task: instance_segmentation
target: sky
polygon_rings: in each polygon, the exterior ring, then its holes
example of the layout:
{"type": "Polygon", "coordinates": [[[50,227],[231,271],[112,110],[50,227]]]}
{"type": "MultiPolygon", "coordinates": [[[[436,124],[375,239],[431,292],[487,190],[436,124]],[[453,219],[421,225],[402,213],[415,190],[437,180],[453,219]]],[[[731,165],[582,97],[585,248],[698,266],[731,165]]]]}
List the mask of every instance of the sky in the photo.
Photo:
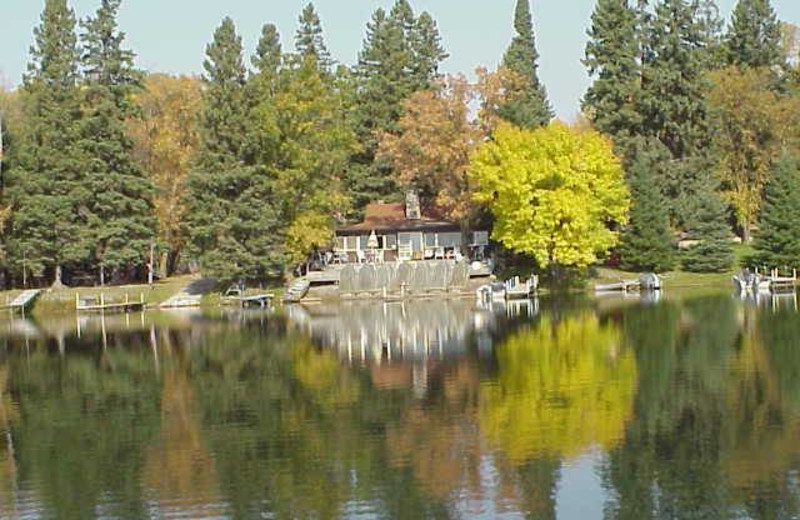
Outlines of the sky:
{"type": "MultiPolygon", "coordinates": [[[[233,17],[248,54],[253,52],[262,24],[269,22],[277,24],[286,50],[292,48],[298,15],[307,0],[123,0],[120,12],[120,26],[126,33],[128,46],[137,53],[139,66],[149,71],[190,74],[200,74],[206,45],[224,16],[233,17]]],[[[540,75],[558,117],[571,121],[579,110],[580,100],[590,82],[582,63],[587,31],[595,0],[531,0],[540,59],[540,75]]],[[[515,0],[410,0],[416,12],[428,11],[437,19],[444,44],[451,57],[443,65],[443,72],[469,74],[478,66],[496,67],[513,35],[512,23],[515,0]]],[[[0,84],[10,89],[19,84],[29,58],[28,53],[44,0],[0,0],[0,84]]],[[[321,18],[329,48],[337,61],[353,65],[364,38],[366,24],[377,7],[389,8],[394,0],[314,0],[321,18]]],[[[800,0],[771,0],[781,20],[800,25],[800,0]]],[[[99,0],[67,0],[81,19],[97,9],[99,0]]],[[[736,0],[718,0],[721,14],[728,18],[736,0]]]]}

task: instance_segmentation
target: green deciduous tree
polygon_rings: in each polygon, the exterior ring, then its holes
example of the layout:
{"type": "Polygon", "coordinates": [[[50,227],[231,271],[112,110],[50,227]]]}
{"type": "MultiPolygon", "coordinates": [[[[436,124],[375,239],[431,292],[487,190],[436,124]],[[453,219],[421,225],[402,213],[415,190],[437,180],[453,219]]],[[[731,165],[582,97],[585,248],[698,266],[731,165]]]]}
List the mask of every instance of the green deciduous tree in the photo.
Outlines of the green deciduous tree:
{"type": "Polygon", "coordinates": [[[800,268],[800,165],[796,158],[784,152],[777,164],[770,180],[766,187],[764,205],[759,221],[759,230],[754,240],[755,257],[761,265],[765,265],[770,268],[783,267],[800,268]]]}
{"type": "Polygon", "coordinates": [[[67,7],[66,0],[47,0],[41,18],[41,23],[34,31],[34,44],[31,49],[31,59],[22,90],[24,106],[25,130],[18,148],[19,163],[13,175],[15,216],[13,245],[11,249],[15,271],[20,273],[24,270],[37,276],[54,275],[57,284],[61,283],[61,267],[78,265],[89,258],[92,243],[88,231],[86,213],[92,196],[85,183],[86,158],[81,144],[81,115],[78,85],[79,73],[79,59],[74,12],[67,7]]]}
{"type": "Polygon", "coordinates": [[[641,142],[630,151],[632,157],[627,158],[628,184],[630,188],[632,201],[629,225],[623,230],[619,251],[622,266],[628,269],[655,271],[666,271],[671,269],[675,262],[675,246],[668,218],[667,205],[656,183],[656,172],[660,164],[669,153],[659,144],[641,142]]]}
{"type": "Polygon", "coordinates": [[[540,82],[537,71],[539,54],[536,49],[533,22],[529,0],[517,0],[514,21],[515,35],[504,56],[503,66],[525,77],[528,83],[525,93],[503,106],[500,113],[503,118],[515,125],[527,128],[533,128],[547,124],[553,118],[553,113],[549,103],[544,85],[540,82]]]}
{"type": "Polygon", "coordinates": [[[782,33],[780,23],[769,0],[739,0],[734,10],[731,23],[725,39],[725,44],[728,64],[744,67],[781,67],[785,65],[784,54],[781,48],[782,33]]]}
{"type": "Polygon", "coordinates": [[[637,13],[627,0],[599,0],[592,16],[592,25],[588,31],[589,41],[586,47],[586,56],[584,63],[595,80],[583,99],[583,109],[597,130],[612,137],[617,145],[622,145],[629,139],[641,131],[642,118],[637,106],[641,96],[641,69],[638,59],[640,51],[636,33],[643,28],[637,27],[637,13]]]}
{"type": "Polygon", "coordinates": [[[610,141],[592,130],[577,130],[557,123],[537,130],[527,130],[504,125],[495,130],[493,141],[483,143],[473,155],[470,175],[476,186],[476,199],[487,205],[495,219],[493,238],[515,252],[531,255],[542,268],[554,265],[565,267],[587,267],[618,243],[618,233],[613,227],[626,223],[629,204],[629,196],[620,163],[613,153],[610,141]]]}
{"type": "Polygon", "coordinates": [[[733,264],[734,259],[731,238],[731,232],[727,222],[728,216],[725,205],[716,191],[714,183],[710,181],[699,181],[692,199],[695,206],[692,211],[693,218],[687,230],[689,238],[696,243],[683,252],[682,263],[684,269],[695,272],[722,272],[729,269],[733,264]]]}
{"type": "Polygon", "coordinates": [[[82,122],[81,144],[88,158],[87,187],[92,195],[87,208],[89,216],[85,230],[90,233],[95,261],[100,270],[100,281],[104,284],[106,270],[120,271],[133,269],[145,264],[153,238],[156,224],[152,216],[152,183],[133,157],[133,143],[126,134],[126,121],[136,110],[132,95],[141,88],[142,73],[134,67],[134,53],[123,48],[124,34],[118,30],[116,17],[121,0],[102,0],[96,15],[83,23],[83,62],[86,80],[83,90],[84,112],[82,122]]]}
{"type": "Polygon", "coordinates": [[[273,200],[282,225],[291,226],[299,216],[311,213],[327,215],[330,227],[334,224],[331,218],[335,211],[347,208],[349,202],[343,194],[342,181],[350,156],[357,150],[357,142],[344,113],[341,93],[336,89],[330,76],[320,72],[308,59],[298,64],[292,64],[281,71],[277,93],[273,99],[279,140],[274,173],[273,200]]]}

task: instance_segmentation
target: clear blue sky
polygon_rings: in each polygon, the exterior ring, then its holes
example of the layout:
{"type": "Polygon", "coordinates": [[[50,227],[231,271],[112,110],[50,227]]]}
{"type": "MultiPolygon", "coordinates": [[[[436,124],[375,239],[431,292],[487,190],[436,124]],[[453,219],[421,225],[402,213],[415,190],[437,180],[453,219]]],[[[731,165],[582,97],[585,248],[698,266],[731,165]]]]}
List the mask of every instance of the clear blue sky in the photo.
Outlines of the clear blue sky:
{"type": "MultiPolygon", "coordinates": [[[[291,45],[298,14],[306,0],[123,0],[120,17],[121,28],[128,34],[128,45],[138,53],[139,65],[147,70],[191,74],[200,72],[205,46],[219,22],[227,14],[234,19],[248,51],[252,52],[261,26],[268,21],[279,26],[285,46],[291,45]]],[[[532,0],[540,58],[540,73],[559,118],[572,119],[589,82],[581,61],[594,0],[532,0]]],[[[471,72],[477,65],[496,66],[512,35],[512,16],[515,0],[410,0],[416,12],[427,10],[436,18],[450,57],[444,64],[445,72],[471,72]]],[[[0,82],[9,87],[18,84],[27,63],[32,34],[44,2],[40,0],[0,0],[0,82]]],[[[337,61],[350,64],[356,60],[371,13],[379,6],[389,7],[393,0],[316,0],[315,4],[321,16],[329,47],[337,61]]],[[[800,25],[800,0],[772,0],[781,19],[800,25]]],[[[69,0],[80,18],[96,10],[100,0],[69,0]]],[[[722,15],[728,16],[736,0],[718,0],[722,15]]]]}

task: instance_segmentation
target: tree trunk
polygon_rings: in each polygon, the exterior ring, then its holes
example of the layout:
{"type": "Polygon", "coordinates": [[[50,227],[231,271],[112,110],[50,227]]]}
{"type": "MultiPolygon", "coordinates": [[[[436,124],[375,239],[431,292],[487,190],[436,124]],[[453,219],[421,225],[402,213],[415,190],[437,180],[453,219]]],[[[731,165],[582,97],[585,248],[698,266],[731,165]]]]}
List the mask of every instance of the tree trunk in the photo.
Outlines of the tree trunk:
{"type": "Polygon", "coordinates": [[[55,279],[51,287],[54,289],[60,289],[65,288],[62,279],[62,267],[60,264],[55,267],[55,279]]]}
{"type": "Polygon", "coordinates": [[[749,222],[745,222],[742,227],[742,235],[743,243],[746,244],[750,243],[751,239],[751,232],[750,227],[751,227],[749,222]]]}
{"type": "Polygon", "coordinates": [[[155,246],[151,242],[150,249],[149,259],[148,266],[148,285],[152,285],[154,281],[155,261],[155,246]]]}
{"type": "Polygon", "coordinates": [[[103,265],[101,265],[100,268],[100,284],[102,288],[105,284],[105,270],[103,265]]]}

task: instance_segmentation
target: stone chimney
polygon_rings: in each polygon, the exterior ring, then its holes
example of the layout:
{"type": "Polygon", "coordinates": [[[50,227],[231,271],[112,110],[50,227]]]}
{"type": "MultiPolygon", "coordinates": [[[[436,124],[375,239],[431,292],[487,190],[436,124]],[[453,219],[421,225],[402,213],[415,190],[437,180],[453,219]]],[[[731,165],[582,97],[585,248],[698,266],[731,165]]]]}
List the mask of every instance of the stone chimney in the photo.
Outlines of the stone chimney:
{"type": "Polygon", "coordinates": [[[420,203],[418,193],[416,190],[411,189],[406,192],[406,218],[409,220],[417,220],[421,219],[421,214],[420,203]]]}

